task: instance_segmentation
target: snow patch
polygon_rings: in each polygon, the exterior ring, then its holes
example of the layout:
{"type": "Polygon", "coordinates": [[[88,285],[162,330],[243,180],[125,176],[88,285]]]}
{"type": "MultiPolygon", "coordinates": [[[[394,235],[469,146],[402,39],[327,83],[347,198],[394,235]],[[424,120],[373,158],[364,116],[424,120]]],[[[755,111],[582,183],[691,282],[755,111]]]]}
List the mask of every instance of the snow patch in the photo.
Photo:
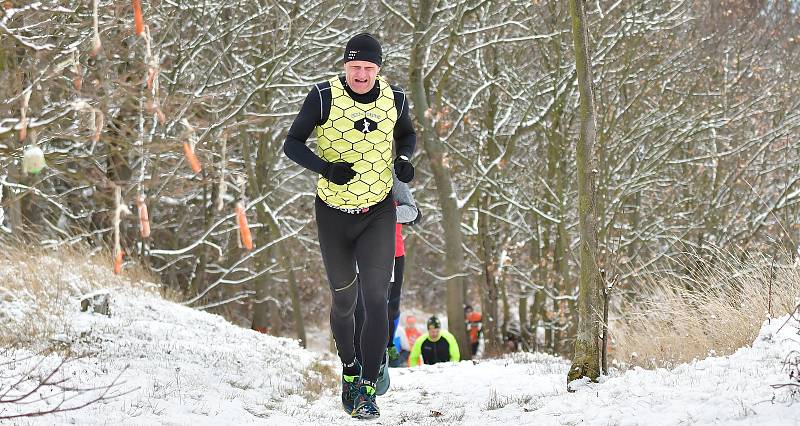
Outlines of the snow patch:
{"type": "MultiPolygon", "coordinates": [[[[161,424],[215,425],[220,424],[364,424],[349,418],[341,409],[336,381],[339,365],[320,354],[301,349],[294,340],[268,336],[234,326],[220,317],[169,302],[138,288],[112,290],[111,316],[79,312],[77,303],[70,308],[68,331],[50,337],[87,356],[64,365],[60,373],[78,387],[109,383],[121,372],[119,389],[127,394],[77,411],[26,419],[20,424],[120,424],[124,425],[161,424]],[[328,382],[314,365],[334,366],[328,382]],[[306,386],[311,380],[325,383],[314,393],[306,386]]],[[[516,353],[500,359],[459,362],[390,370],[392,386],[389,392],[377,399],[382,413],[377,425],[467,424],[476,425],[650,424],[654,425],[693,424],[798,424],[797,397],[790,389],[772,387],[790,380],[784,362],[789,352],[800,349],[798,320],[789,316],[766,323],[752,345],[725,357],[709,357],[671,369],[612,371],[595,383],[582,378],[570,384],[574,392],[567,392],[566,377],[570,362],[546,354],[516,353]]],[[[0,377],[11,377],[38,362],[43,368],[55,366],[60,359],[55,353],[43,356],[24,349],[0,352],[0,377]]],[[[15,315],[8,307],[24,311],[24,303],[3,304],[3,315],[15,315]]],[[[3,407],[6,414],[38,407],[34,405],[3,407]]],[[[327,330],[316,330],[313,340],[326,341],[327,330]]],[[[76,276],[75,287],[84,287],[76,276]]]]}

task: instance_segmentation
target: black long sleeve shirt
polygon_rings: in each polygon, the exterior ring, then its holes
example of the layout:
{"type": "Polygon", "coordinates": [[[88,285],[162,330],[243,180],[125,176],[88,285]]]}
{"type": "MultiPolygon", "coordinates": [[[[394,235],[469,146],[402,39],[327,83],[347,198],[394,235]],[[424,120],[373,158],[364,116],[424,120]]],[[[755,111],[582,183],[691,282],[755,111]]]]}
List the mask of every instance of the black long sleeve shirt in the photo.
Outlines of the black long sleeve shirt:
{"type": "MultiPolygon", "coordinates": [[[[331,102],[330,82],[316,83],[307,96],[287,135],[283,148],[286,155],[291,159],[302,166],[319,174],[324,172],[327,162],[319,157],[305,144],[316,126],[321,125],[327,121],[330,112],[331,102]]],[[[391,85],[394,96],[395,106],[398,114],[393,133],[397,155],[403,155],[411,159],[416,143],[416,137],[412,122],[410,118],[408,103],[404,91],[397,86],[391,85]]],[[[370,103],[376,101],[380,93],[380,80],[376,80],[374,88],[365,94],[358,94],[352,91],[346,83],[344,76],[339,76],[340,80],[351,98],[358,103],[370,103]]]]}

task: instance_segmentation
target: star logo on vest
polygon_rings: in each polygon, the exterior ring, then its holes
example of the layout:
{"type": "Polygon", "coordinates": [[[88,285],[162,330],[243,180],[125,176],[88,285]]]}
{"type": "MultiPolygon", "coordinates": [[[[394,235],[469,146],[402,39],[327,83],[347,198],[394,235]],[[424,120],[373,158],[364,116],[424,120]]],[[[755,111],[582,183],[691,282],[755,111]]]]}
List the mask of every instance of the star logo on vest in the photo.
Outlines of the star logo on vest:
{"type": "Polygon", "coordinates": [[[354,128],[365,134],[371,132],[377,128],[377,123],[371,119],[364,117],[354,122],[354,128]]]}

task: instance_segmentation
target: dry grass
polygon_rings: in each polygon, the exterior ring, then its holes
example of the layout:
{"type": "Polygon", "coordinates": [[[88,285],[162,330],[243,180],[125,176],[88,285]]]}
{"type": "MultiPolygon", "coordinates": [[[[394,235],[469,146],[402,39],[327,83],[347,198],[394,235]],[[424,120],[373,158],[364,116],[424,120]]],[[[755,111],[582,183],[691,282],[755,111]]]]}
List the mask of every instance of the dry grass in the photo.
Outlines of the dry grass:
{"type": "Polygon", "coordinates": [[[640,298],[622,305],[618,320],[610,325],[615,350],[611,355],[616,364],[623,367],[638,366],[647,368],[668,367],[695,359],[702,359],[712,354],[727,355],[739,348],[752,344],[763,322],[768,318],[770,299],[772,316],[782,316],[792,311],[800,294],[800,265],[772,263],[772,259],[757,256],[741,257],[722,254],[715,264],[706,266],[692,277],[678,277],[655,273],[647,275],[639,292],[640,298]]]}
{"type": "Polygon", "coordinates": [[[315,360],[303,374],[303,389],[302,393],[307,401],[312,402],[320,398],[321,396],[331,394],[338,390],[340,385],[340,375],[331,363],[320,360],[315,360]]]}
{"type": "Polygon", "coordinates": [[[525,394],[506,396],[508,395],[499,395],[493,387],[490,391],[490,396],[486,403],[482,406],[482,410],[489,411],[500,409],[510,404],[516,404],[520,406],[528,405],[535,397],[531,394],[525,394]]]}
{"type": "Polygon", "coordinates": [[[64,332],[67,326],[65,319],[67,315],[80,309],[79,296],[101,289],[136,286],[146,288],[144,284],[158,281],[141,267],[127,265],[120,276],[113,275],[110,256],[105,256],[105,250],[94,253],[85,248],[62,248],[57,251],[13,245],[4,245],[0,251],[0,347],[17,346],[46,341],[55,335],[64,332]]]}

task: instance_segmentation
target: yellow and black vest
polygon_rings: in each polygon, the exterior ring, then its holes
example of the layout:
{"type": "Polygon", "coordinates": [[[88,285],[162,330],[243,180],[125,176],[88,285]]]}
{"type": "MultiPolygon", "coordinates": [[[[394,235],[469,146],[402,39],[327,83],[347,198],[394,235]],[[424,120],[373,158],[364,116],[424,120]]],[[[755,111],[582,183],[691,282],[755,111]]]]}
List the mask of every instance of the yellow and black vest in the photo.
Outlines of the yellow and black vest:
{"type": "Polygon", "coordinates": [[[317,126],[317,155],[328,162],[345,162],[354,163],[353,168],[358,174],[346,185],[338,185],[320,177],[317,187],[317,194],[326,203],[332,206],[349,209],[355,209],[369,207],[385,199],[392,187],[392,155],[393,133],[397,117],[393,92],[387,81],[380,76],[380,93],[375,102],[363,104],[354,101],[346,91],[338,77],[330,79],[330,87],[332,99],[329,117],[322,125],[317,126]]]}

